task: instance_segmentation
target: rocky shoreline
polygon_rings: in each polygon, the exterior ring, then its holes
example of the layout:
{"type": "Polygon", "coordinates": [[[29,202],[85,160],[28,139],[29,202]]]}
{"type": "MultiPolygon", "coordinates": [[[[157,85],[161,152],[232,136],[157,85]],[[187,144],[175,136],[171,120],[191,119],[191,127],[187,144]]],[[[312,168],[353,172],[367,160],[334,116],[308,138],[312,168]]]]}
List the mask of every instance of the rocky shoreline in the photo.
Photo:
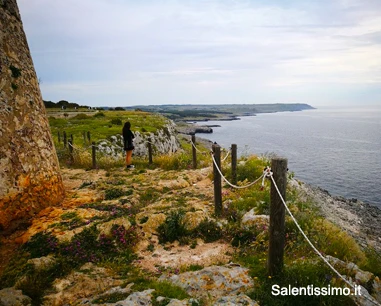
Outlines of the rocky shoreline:
{"type": "Polygon", "coordinates": [[[362,248],[372,247],[381,254],[381,209],[375,206],[368,204],[356,199],[349,199],[339,196],[331,196],[327,190],[293,179],[290,183],[300,191],[300,196],[306,199],[312,200],[319,208],[323,216],[330,221],[337,225],[344,230],[356,240],[362,248]]]}

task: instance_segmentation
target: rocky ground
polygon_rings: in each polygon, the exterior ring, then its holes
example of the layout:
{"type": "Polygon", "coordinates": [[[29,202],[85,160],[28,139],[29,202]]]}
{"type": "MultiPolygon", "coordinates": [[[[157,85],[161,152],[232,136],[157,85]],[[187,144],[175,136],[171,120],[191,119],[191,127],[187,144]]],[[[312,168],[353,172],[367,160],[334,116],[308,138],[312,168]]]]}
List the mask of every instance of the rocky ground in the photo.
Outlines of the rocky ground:
{"type": "MultiPolygon", "coordinates": [[[[94,301],[98,300],[97,305],[198,305],[201,301],[206,305],[258,305],[245,294],[254,287],[256,280],[249,276],[249,270],[233,262],[234,248],[224,239],[208,243],[198,238],[185,245],[180,245],[178,241],[172,243],[160,244],[157,232],[159,225],[163,223],[171,210],[184,208],[185,212],[185,224],[188,229],[195,228],[204,219],[213,219],[214,211],[212,173],[212,168],[193,170],[172,171],[137,169],[128,171],[122,168],[110,172],[102,170],[63,169],[62,173],[66,191],[66,198],[60,207],[50,207],[40,212],[27,229],[18,231],[10,237],[2,238],[2,245],[10,248],[1,248],[3,266],[16,250],[16,246],[26,242],[37,233],[45,231],[51,232],[61,241],[68,241],[74,236],[93,224],[103,233],[107,233],[114,224],[122,225],[127,228],[131,226],[129,219],[123,216],[109,219],[115,210],[107,211],[85,205],[93,203],[102,206],[112,207],[116,210],[140,205],[135,217],[141,236],[135,248],[138,257],[134,262],[135,267],[158,280],[170,282],[184,289],[192,297],[180,300],[154,295],[154,288],[137,291],[132,289],[134,285],[113,270],[91,263],[87,263],[77,270],[64,277],[56,279],[53,284],[53,289],[45,296],[43,305],[95,305],[94,301]],[[114,199],[107,198],[107,192],[116,188],[128,192],[114,199]],[[117,303],[101,303],[102,299],[111,295],[117,295],[124,297],[117,303]],[[80,222],[69,226],[63,220],[70,213],[74,213],[80,222]],[[194,272],[190,267],[198,267],[194,272]]],[[[380,232],[381,216],[380,211],[359,202],[330,197],[328,193],[320,189],[292,180],[291,183],[299,189],[301,197],[313,198],[327,218],[344,229],[363,244],[370,244],[377,248],[380,247],[380,232]]],[[[30,305],[30,298],[13,288],[0,290],[0,305],[30,305]]],[[[256,216],[251,210],[242,218],[242,224],[249,222],[268,224],[268,216],[256,216]]],[[[39,269],[55,261],[49,257],[40,257],[29,262],[39,269]]],[[[357,269],[355,275],[365,278],[365,284],[374,279],[372,275],[357,269]]],[[[365,300],[356,302],[362,305],[368,305],[365,300]]],[[[379,279],[376,284],[381,291],[379,279]]]]}
{"type": "Polygon", "coordinates": [[[367,204],[356,199],[347,199],[342,197],[332,196],[325,190],[299,181],[293,180],[291,183],[298,188],[302,197],[313,200],[320,209],[324,217],[340,227],[351,235],[363,247],[372,246],[381,253],[381,211],[378,207],[367,204]]]}

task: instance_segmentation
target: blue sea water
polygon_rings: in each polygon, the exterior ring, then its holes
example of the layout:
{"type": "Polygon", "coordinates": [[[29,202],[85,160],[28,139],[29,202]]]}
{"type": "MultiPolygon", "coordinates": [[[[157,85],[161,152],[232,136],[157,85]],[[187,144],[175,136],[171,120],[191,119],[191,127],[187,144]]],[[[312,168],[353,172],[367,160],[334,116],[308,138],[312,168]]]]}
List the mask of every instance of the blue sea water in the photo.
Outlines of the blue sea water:
{"type": "Polygon", "coordinates": [[[211,121],[198,124],[218,125],[222,126],[213,128],[213,134],[201,134],[197,136],[215,141],[223,147],[229,148],[232,143],[237,144],[239,155],[274,153],[288,159],[289,170],[294,172],[297,178],[307,183],[326,189],[333,195],[338,195],[348,198],[356,198],[362,201],[381,207],[381,107],[363,108],[332,109],[326,108],[297,112],[289,112],[265,114],[258,114],[257,116],[243,117],[239,120],[233,121],[211,121]]]}

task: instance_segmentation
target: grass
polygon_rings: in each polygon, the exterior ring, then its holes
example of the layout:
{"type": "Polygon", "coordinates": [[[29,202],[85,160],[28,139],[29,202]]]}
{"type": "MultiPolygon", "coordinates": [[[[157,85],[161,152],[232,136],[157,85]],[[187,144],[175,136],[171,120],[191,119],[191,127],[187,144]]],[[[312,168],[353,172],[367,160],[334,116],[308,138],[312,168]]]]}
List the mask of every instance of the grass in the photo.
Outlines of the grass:
{"type": "MultiPolygon", "coordinates": [[[[79,113],[74,116],[64,116],[64,111],[48,109],[49,121],[51,131],[53,139],[59,159],[62,165],[79,168],[85,168],[90,169],[92,166],[92,161],[90,143],[88,139],[89,132],[91,141],[96,143],[102,140],[109,139],[113,136],[122,134],[122,127],[124,122],[130,121],[134,132],[139,132],[144,134],[151,133],[156,133],[159,129],[163,129],[168,122],[168,120],[162,116],[138,111],[110,111],[79,113]],[[68,149],[63,146],[63,132],[65,132],[68,140],[73,134],[74,144],[74,160],[70,160],[68,149]]],[[[123,167],[124,163],[123,151],[121,148],[119,158],[111,157],[107,154],[97,153],[97,164],[98,168],[110,169],[116,167],[123,167]]]]}
{"type": "Polygon", "coordinates": [[[155,133],[158,129],[162,129],[168,121],[164,117],[144,112],[134,111],[103,111],[100,113],[88,113],[86,118],[79,114],[76,116],[66,119],[63,116],[63,111],[52,110],[48,109],[48,113],[51,130],[56,147],[62,147],[58,143],[58,132],[61,132],[61,137],[64,130],[68,136],[73,135],[74,139],[74,143],[83,144],[83,132],[91,131],[91,140],[96,142],[103,139],[107,139],[112,136],[122,133],[122,126],[120,122],[130,121],[133,131],[144,132],[142,131],[155,133]],[[54,116],[50,115],[54,111],[54,116]]]}
{"type": "MultiPolygon", "coordinates": [[[[183,220],[187,207],[187,199],[204,199],[206,195],[194,195],[189,192],[178,192],[172,202],[183,209],[170,210],[164,223],[158,227],[159,243],[178,241],[189,244],[191,249],[197,247],[197,238],[201,238],[208,243],[223,238],[234,246],[233,262],[239,263],[248,268],[257,285],[250,296],[262,305],[351,305],[351,301],[345,297],[334,296],[278,297],[271,294],[271,289],[274,284],[282,286],[306,286],[312,284],[316,286],[327,286],[336,277],[319,260],[301,235],[291,219],[286,218],[286,242],[283,273],[277,278],[268,278],[266,267],[268,247],[268,231],[267,224],[258,223],[246,229],[241,228],[242,215],[254,207],[256,214],[268,214],[270,200],[269,191],[270,185],[267,181],[263,191],[256,185],[250,188],[240,190],[224,189],[223,200],[228,204],[224,209],[224,217],[227,221],[222,228],[213,219],[205,219],[192,231],[185,229],[183,220]]],[[[48,233],[36,234],[20,251],[20,257],[15,257],[0,279],[0,288],[13,286],[17,280],[25,276],[20,288],[33,298],[33,305],[38,305],[54,279],[64,275],[88,261],[113,269],[116,274],[127,282],[134,282],[133,291],[155,289],[154,295],[167,297],[163,304],[170,298],[184,299],[188,297],[181,288],[162,282],[138,270],[132,263],[137,256],[132,249],[140,238],[137,228],[114,227],[110,235],[101,235],[94,225],[75,235],[70,242],[61,243],[48,233]],[[27,264],[27,259],[49,255],[53,254],[58,261],[51,267],[38,272],[27,264]]],[[[302,202],[298,200],[297,192],[289,188],[287,192],[287,201],[290,209],[307,235],[320,251],[346,261],[352,261],[362,268],[381,276],[381,256],[373,249],[362,250],[351,237],[334,225],[320,216],[319,212],[312,202],[302,202]]],[[[162,191],[147,183],[147,170],[137,168],[126,177],[124,171],[114,171],[110,169],[105,180],[93,185],[105,194],[105,199],[114,201],[108,204],[100,202],[82,205],[81,208],[91,208],[107,213],[101,222],[122,216],[128,216],[134,219],[137,212],[148,204],[156,201],[164,194],[169,197],[172,189],[167,188],[162,191]],[[131,207],[123,206],[128,201],[125,197],[132,193],[139,199],[139,203],[131,207]],[[143,188],[125,189],[122,185],[129,185],[132,181],[143,188]]],[[[266,161],[249,156],[246,160],[247,168],[240,169],[239,176],[242,183],[253,180],[262,173],[266,161]]],[[[77,213],[70,211],[61,215],[60,225],[75,226],[75,222],[81,221],[77,213]]],[[[187,163],[178,163],[178,155],[166,156],[163,168],[186,167],[187,163]]],[[[163,179],[182,177],[187,180],[186,171],[179,174],[174,171],[162,173],[163,179]]],[[[101,298],[105,302],[112,302],[122,299],[125,295],[112,294],[101,298]]],[[[180,272],[201,270],[203,266],[193,265],[186,267],[180,267],[180,272]]],[[[155,249],[155,244],[151,243],[146,249],[152,253],[155,249]]],[[[147,222],[148,216],[138,219],[140,224],[147,222]]],[[[90,186],[92,182],[84,182],[83,187],[90,186]]]]}
{"type": "Polygon", "coordinates": [[[123,188],[112,188],[105,190],[105,200],[110,200],[119,198],[123,196],[128,196],[132,194],[134,192],[130,189],[126,190],[128,191],[121,189],[123,188]]]}

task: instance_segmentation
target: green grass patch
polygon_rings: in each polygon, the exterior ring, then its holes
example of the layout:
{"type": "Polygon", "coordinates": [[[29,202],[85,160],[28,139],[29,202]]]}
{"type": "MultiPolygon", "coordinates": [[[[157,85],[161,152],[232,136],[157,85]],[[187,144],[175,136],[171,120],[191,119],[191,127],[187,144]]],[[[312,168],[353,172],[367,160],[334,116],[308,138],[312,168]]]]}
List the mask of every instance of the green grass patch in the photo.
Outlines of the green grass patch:
{"type": "Polygon", "coordinates": [[[119,198],[123,196],[128,196],[132,194],[133,192],[131,189],[127,190],[127,191],[120,188],[113,188],[105,190],[105,200],[110,200],[119,198]]]}

